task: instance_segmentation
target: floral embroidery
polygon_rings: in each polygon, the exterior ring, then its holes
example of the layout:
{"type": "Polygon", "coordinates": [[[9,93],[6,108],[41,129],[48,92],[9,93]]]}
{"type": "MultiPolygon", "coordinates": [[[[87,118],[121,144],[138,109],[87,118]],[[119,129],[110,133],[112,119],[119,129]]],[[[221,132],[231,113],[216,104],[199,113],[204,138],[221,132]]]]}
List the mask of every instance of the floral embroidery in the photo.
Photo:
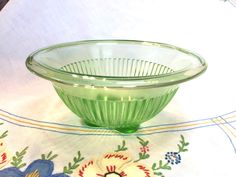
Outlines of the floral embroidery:
{"type": "Polygon", "coordinates": [[[79,150],[77,153],[77,157],[74,157],[73,159],[73,163],[71,162],[68,163],[68,166],[66,166],[63,168],[63,172],[66,174],[71,174],[73,173],[73,169],[74,171],[80,164],[80,162],[84,160],[84,157],[81,157],[81,154],[79,150]]]}
{"type": "Polygon", "coordinates": [[[138,161],[146,159],[150,157],[149,153],[148,155],[149,150],[148,143],[149,145],[149,141],[147,141],[139,137],[137,137],[141,146],[140,149],[141,152],[139,152],[139,157],[136,161],[135,159],[135,162],[139,162],[138,161]]]}
{"type": "MultiPolygon", "coordinates": [[[[51,160],[55,158],[58,155],[53,155],[51,151],[48,155],[43,154],[41,159],[33,161],[24,171],[19,170],[27,165],[23,161],[23,159],[25,155],[27,152],[28,147],[27,147],[22,150],[23,151],[16,152],[15,156],[13,156],[12,161],[11,163],[12,167],[9,167],[2,170],[0,170],[0,177],[46,177],[69,177],[69,176],[63,173],[54,174],[54,176],[52,173],[54,169],[54,164],[51,160]]],[[[0,143],[1,145],[1,141],[0,143]]]]}
{"type": "Polygon", "coordinates": [[[17,151],[15,155],[16,156],[13,156],[11,164],[12,165],[15,167],[20,169],[21,168],[25,167],[26,165],[27,164],[23,162],[23,158],[27,151],[28,147],[25,148],[20,152],[17,151]]]}
{"type": "Polygon", "coordinates": [[[43,160],[39,159],[32,162],[24,171],[20,171],[20,169],[15,167],[12,167],[6,168],[0,171],[0,176],[3,177],[7,177],[11,176],[18,177],[68,177],[70,176],[63,174],[65,173],[54,174],[54,175],[52,174],[54,169],[54,164],[52,161],[48,160],[43,160]]]}
{"type": "Polygon", "coordinates": [[[111,153],[108,153],[102,156],[101,158],[88,161],[80,165],[76,170],[74,174],[74,177],[122,177],[132,177],[136,175],[136,176],[143,177],[152,177],[154,176],[153,171],[146,166],[142,164],[138,163],[132,161],[132,159],[129,154],[122,152],[115,152],[111,153]]]}
{"type": "Polygon", "coordinates": [[[39,171],[37,170],[31,173],[26,175],[26,177],[40,177],[39,171]]]}
{"type": "Polygon", "coordinates": [[[165,159],[169,162],[167,163],[171,163],[171,165],[178,164],[181,162],[181,157],[179,153],[177,152],[167,152],[165,156],[165,159]]]}
{"type": "Polygon", "coordinates": [[[4,140],[2,139],[0,139],[0,152],[4,152],[6,149],[6,144],[4,140]]]}
{"type": "Polygon", "coordinates": [[[124,139],[122,142],[122,145],[118,145],[117,150],[114,151],[116,152],[125,151],[129,149],[126,147],[126,143],[124,139]]]}
{"type": "Polygon", "coordinates": [[[172,170],[172,165],[176,165],[181,163],[182,159],[182,153],[188,151],[188,147],[189,143],[185,141],[184,135],[181,135],[179,144],[177,144],[178,148],[178,151],[170,151],[166,153],[163,160],[159,160],[158,163],[153,163],[152,168],[151,168],[139,162],[149,158],[151,149],[150,150],[149,141],[141,138],[137,137],[140,145],[137,160],[133,160],[133,159],[128,153],[124,152],[129,150],[124,139],[121,145],[118,145],[116,150],[113,152],[104,154],[102,157],[93,159],[85,162],[79,150],[73,161],[68,163],[68,165],[63,168],[63,173],[53,174],[54,167],[54,163],[52,160],[58,156],[51,151],[47,154],[42,154],[40,159],[34,161],[28,166],[24,161],[24,157],[27,153],[28,147],[25,148],[21,151],[17,151],[15,155],[11,159],[8,152],[6,144],[4,140],[7,135],[8,131],[3,132],[5,133],[0,134],[0,169],[6,166],[10,160],[12,166],[0,170],[0,177],[69,177],[71,174],[75,177],[132,177],[136,176],[141,177],[152,177],[156,176],[165,177],[163,173],[165,169],[166,170],[172,170]],[[25,167],[25,170],[19,170],[25,167]]]}
{"type": "Polygon", "coordinates": [[[7,165],[9,163],[10,159],[10,155],[8,151],[3,151],[5,152],[0,152],[0,169],[7,165]]]}
{"type": "Polygon", "coordinates": [[[149,147],[147,146],[145,147],[141,147],[140,149],[141,153],[145,153],[149,152],[149,147]]]}
{"type": "Polygon", "coordinates": [[[162,170],[170,170],[172,169],[170,165],[172,165],[179,164],[181,161],[181,157],[180,153],[188,151],[187,147],[189,144],[189,143],[185,141],[185,139],[183,135],[181,135],[181,139],[179,144],[177,145],[178,147],[178,152],[167,152],[165,155],[166,164],[165,162],[164,164],[162,160],[159,161],[158,166],[155,162],[152,166],[152,170],[153,170],[155,175],[158,176],[164,177],[162,170]]]}
{"type": "MultiPolygon", "coordinates": [[[[7,165],[9,163],[10,159],[10,154],[7,149],[6,143],[5,143],[4,139],[7,135],[8,131],[3,132],[5,133],[0,134],[0,169],[7,165]]],[[[2,125],[1,122],[0,125],[2,125]]]]}

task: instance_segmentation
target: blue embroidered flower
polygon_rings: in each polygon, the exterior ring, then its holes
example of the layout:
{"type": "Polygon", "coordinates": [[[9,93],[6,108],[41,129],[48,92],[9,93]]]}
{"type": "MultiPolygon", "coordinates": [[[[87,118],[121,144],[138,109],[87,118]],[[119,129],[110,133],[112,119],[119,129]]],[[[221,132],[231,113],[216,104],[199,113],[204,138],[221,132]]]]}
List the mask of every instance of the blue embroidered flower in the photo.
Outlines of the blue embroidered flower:
{"type": "Polygon", "coordinates": [[[0,177],[28,177],[32,176],[37,177],[68,177],[70,176],[66,175],[63,173],[54,174],[54,176],[52,173],[54,169],[54,165],[52,161],[46,160],[36,160],[30,164],[23,173],[18,168],[12,167],[6,168],[2,170],[0,170],[0,177]]]}
{"type": "Polygon", "coordinates": [[[166,159],[168,163],[172,164],[172,165],[181,163],[181,157],[179,153],[177,152],[167,152],[165,156],[165,160],[166,159]]]}

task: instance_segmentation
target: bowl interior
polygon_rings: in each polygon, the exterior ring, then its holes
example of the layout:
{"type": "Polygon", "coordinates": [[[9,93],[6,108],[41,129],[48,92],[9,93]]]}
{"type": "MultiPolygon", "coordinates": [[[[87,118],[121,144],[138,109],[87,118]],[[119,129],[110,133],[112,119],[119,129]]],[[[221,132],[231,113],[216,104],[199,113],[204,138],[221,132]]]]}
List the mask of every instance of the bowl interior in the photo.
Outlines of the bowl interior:
{"type": "Polygon", "coordinates": [[[99,86],[116,87],[130,86],[134,87],[145,86],[164,86],[177,84],[190,79],[202,73],[207,68],[205,61],[197,55],[188,51],[171,45],[159,43],[138,41],[116,40],[101,40],[99,41],[83,41],[72,43],[61,44],[42,49],[30,55],[26,62],[28,68],[35,73],[45,78],[53,81],[66,83],[71,85],[76,84],[87,85],[88,83],[99,86]],[[122,81],[130,81],[127,83],[122,81]]]}
{"type": "Polygon", "coordinates": [[[135,59],[123,58],[100,58],[98,59],[93,59],[83,60],[71,63],[61,67],[61,70],[66,71],[72,73],[87,75],[92,75],[108,77],[127,77],[152,76],[156,76],[173,72],[174,70],[166,66],[156,63],[148,61],[135,59]]]}

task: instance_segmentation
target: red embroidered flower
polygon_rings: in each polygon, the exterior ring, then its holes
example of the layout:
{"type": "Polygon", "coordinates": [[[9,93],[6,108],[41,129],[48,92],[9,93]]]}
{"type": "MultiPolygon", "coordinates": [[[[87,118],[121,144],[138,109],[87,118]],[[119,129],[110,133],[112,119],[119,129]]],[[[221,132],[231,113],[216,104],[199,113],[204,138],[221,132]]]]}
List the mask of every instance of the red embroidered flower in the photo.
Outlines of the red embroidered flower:
{"type": "Polygon", "coordinates": [[[0,139],[0,169],[4,167],[6,165],[7,165],[10,160],[10,156],[8,151],[6,149],[6,145],[4,141],[2,140],[4,139],[0,139]]]}
{"type": "Polygon", "coordinates": [[[144,146],[140,148],[140,151],[143,153],[149,152],[149,147],[148,146],[144,146]]]}

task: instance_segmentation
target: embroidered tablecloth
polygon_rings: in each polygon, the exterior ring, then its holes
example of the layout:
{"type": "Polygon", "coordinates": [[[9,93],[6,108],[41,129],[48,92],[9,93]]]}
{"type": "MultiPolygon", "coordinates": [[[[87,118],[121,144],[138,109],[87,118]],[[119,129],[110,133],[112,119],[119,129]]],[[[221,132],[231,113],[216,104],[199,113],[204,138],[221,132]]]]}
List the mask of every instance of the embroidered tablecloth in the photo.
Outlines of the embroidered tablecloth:
{"type": "Polygon", "coordinates": [[[233,22],[236,16],[236,8],[230,4],[222,1],[186,0],[174,2],[168,0],[164,1],[107,1],[103,0],[79,1],[73,0],[66,2],[62,0],[18,1],[11,0],[0,13],[0,148],[0,177],[63,177],[67,176],[86,177],[128,177],[132,176],[145,177],[153,176],[172,177],[235,177],[236,151],[236,106],[235,61],[236,56],[235,49],[235,35],[236,27],[233,22]],[[33,75],[25,68],[24,62],[28,54],[37,49],[55,43],[86,39],[95,39],[99,38],[122,38],[161,41],[174,44],[197,51],[208,61],[209,69],[203,76],[182,85],[171,103],[155,118],[143,124],[135,134],[119,134],[118,132],[100,128],[91,128],[80,123],[79,119],[64,106],[49,82],[33,75]]]}

